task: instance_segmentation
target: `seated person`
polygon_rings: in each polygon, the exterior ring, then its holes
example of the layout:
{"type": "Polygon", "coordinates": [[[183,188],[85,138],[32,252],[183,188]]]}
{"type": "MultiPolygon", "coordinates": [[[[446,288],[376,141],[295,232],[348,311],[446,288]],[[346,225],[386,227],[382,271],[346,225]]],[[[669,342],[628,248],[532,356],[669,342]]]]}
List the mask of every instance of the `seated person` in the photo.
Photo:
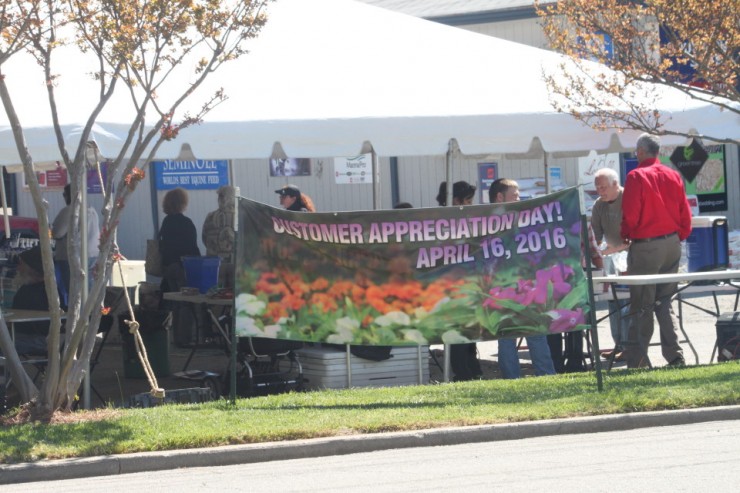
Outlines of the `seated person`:
{"type": "MultiPolygon", "coordinates": [[[[16,281],[20,285],[14,296],[11,309],[40,310],[48,311],[49,305],[44,280],[44,275],[40,247],[36,246],[19,254],[19,264],[17,270],[16,281]]],[[[15,324],[15,345],[19,355],[47,355],[47,338],[49,330],[49,321],[39,321],[37,322],[27,322],[15,324]]]]}

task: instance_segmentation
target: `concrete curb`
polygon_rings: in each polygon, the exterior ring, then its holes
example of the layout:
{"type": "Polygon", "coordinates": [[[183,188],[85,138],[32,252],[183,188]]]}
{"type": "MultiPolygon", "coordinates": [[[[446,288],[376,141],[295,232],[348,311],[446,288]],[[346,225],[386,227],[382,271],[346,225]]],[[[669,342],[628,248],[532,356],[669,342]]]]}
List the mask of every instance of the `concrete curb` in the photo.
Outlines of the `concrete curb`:
{"type": "Polygon", "coordinates": [[[708,408],[598,416],[491,425],[433,429],[414,431],[323,438],[194,449],[46,461],[0,466],[0,484],[9,484],[123,474],[189,467],[207,467],[348,454],[402,448],[435,446],[520,439],[545,436],[602,432],[740,419],[740,405],[708,408]]]}

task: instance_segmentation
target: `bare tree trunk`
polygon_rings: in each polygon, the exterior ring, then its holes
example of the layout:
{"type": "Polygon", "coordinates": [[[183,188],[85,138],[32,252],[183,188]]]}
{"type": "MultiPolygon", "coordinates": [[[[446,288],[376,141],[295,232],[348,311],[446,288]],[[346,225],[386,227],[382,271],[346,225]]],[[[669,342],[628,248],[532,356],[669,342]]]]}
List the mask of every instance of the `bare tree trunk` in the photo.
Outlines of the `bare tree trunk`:
{"type": "MultiPolygon", "coordinates": [[[[32,380],[26,372],[16,351],[4,317],[0,310],[0,347],[5,358],[5,368],[8,373],[19,393],[23,402],[27,402],[38,395],[38,390],[32,380]]],[[[7,381],[2,384],[7,386],[7,381]]]]}

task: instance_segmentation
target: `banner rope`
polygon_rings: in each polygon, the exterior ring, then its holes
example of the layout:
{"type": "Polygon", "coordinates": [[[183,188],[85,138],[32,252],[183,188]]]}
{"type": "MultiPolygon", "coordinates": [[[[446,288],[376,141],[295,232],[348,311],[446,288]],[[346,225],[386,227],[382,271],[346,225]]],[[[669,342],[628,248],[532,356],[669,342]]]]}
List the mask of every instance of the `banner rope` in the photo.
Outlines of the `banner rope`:
{"type": "MultiPolygon", "coordinates": [[[[137,354],[145,373],[150,386],[150,393],[154,398],[164,399],[165,395],[165,390],[159,386],[154,372],[149,361],[148,355],[140,333],[140,324],[136,319],[133,307],[129,296],[121,263],[121,254],[116,254],[114,262],[118,267],[128,310],[131,320],[123,320],[128,326],[129,333],[133,335],[137,354]]],[[[171,319],[171,314],[170,313],[163,323],[163,325],[169,324],[171,319]]]]}

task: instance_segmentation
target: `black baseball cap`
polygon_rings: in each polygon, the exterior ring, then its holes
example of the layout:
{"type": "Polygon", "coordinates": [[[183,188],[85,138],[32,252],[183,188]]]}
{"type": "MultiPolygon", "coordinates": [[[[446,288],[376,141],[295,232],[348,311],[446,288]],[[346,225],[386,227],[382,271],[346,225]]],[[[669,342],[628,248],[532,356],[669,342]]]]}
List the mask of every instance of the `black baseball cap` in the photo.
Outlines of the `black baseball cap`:
{"type": "Polygon", "coordinates": [[[43,265],[41,253],[41,250],[39,246],[35,246],[30,249],[24,251],[19,254],[19,258],[26,264],[35,271],[40,274],[43,274],[43,265]]]}
{"type": "Polygon", "coordinates": [[[456,198],[460,200],[463,200],[473,196],[476,190],[476,186],[472,185],[465,181],[458,181],[453,184],[453,198],[456,198]]]}
{"type": "Polygon", "coordinates": [[[299,197],[301,194],[300,190],[296,187],[292,185],[286,185],[281,188],[274,191],[276,193],[282,196],[299,197]]]}

